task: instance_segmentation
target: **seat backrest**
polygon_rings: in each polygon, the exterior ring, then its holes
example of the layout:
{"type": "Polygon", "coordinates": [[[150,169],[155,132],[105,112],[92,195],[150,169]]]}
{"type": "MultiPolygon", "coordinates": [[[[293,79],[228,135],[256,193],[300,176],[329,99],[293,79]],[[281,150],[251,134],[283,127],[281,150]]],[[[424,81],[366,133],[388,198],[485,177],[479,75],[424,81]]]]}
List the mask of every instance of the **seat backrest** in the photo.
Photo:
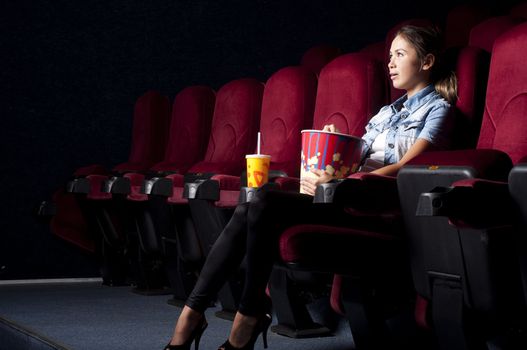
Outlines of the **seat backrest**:
{"type": "Polygon", "coordinates": [[[170,103],[168,98],[155,91],[149,91],[137,99],[134,109],[134,116],[132,130],[131,148],[127,162],[114,167],[113,171],[144,171],[150,168],[154,164],[162,160],[164,155],[168,134],[168,128],[170,121],[170,103]]]}
{"type": "Polygon", "coordinates": [[[302,56],[300,65],[310,70],[318,75],[323,67],[332,60],[341,54],[341,49],[330,45],[319,45],[311,48],[306,51],[302,56]]]}
{"type": "Polygon", "coordinates": [[[369,55],[383,64],[386,62],[385,53],[386,55],[385,46],[385,42],[383,41],[378,41],[380,42],[375,42],[367,45],[360,50],[359,52],[364,53],[369,55]]]}
{"type": "Polygon", "coordinates": [[[191,86],[185,88],[178,93],[173,101],[171,122],[169,132],[169,139],[166,147],[164,160],[152,167],[151,171],[172,172],[183,174],[194,164],[204,159],[204,157],[210,133],[215,100],[215,92],[210,87],[204,86],[191,86]]]}
{"type": "Polygon", "coordinates": [[[509,12],[509,15],[516,17],[520,17],[526,19],[527,19],[527,2],[522,2],[512,7],[509,12]]]}
{"type": "Polygon", "coordinates": [[[523,18],[507,16],[499,16],[490,18],[489,18],[474,26],[470,32],[469,43],[470,46],[481,48],[490,53],[492,51],[492,47],[495,41],[500,35],[524,21],[523,18]]]}
{"type": "Polygon", "coordinates": [[[500,34],[518,24],[520,20],[505,16],[487,19],[472,28],[470,33],[469,46],[461,48],[452,48],[447,51],[456,51],[456,57],[455,70],[458,81],[458,98],[456,104],[457,122],[457,126],[454,133],[454,140],[453,144],[456,149],[470,148],[475,148],[477,144],[481,127],[481,122],[484,110],[486,90],[490,60],[490,51],[495,40],[500,34]]]}
{"type": "Polygon", "coordinates": [[[317,79],[315,73],[303,67],[286,67],[273,74],[266,83],[263,96],[260,126],[261,138],[261,153],[271,155],[271,169],[283,171],[289,176],[298,176],[300,167],[301,130],[311,128],[317,87],[317,79]]]}
{"type": "Polygon", "coordinates": [[[524,61],[524,57],[527,53],[527,23],[522,23],[509,30],[496,39],[492,52],[485,107],[480,135],[477,147],[497,149],[506,152],[514,163],[527,154],[527,125],[525,121],[527,108],[527,67],[524,61]]]}
{"type": "Polygon", "coordinates": [[[453,69],[455,70],[457,81],[457,93],[458,97],[455,104],[456,124],[453,135],[452,145],[453,149],[464,149],[468,148],[472,149],[476,147],[479,135],[484,107],[487,82],[490,59],[490,54],[482,49],[475,47],[466,47],[462,48],[452,48],[447,51],[454,51],[454,58],[453,69]]]}
{"type": "Polygon", "coordinates": [[[221,87],[217,92],[211,130],[206,153],[203,161],[197,163],[188,171],[194,173],[218,173],[239,176],[245,167],[245,155],[254,152],[257,139],[257,131],[260,119],[261,107],[264,84],[254,79],[246,78],[232,81],[221,87]]]}
{"type": "Polygon", "coordinates": [[[327,124],[335,124],[340,132],[360,137],[364,134],[367,121],[378,112],[384,100],[383,70],[380,63],[368,55],[361,53],[350,53],[338,57],[323,68],[319,77],[313,124],[313,129],[320,129],[327,124]]]}
{"type": "Polygon", "coordinates": [[[444,27],[445,29],[445,48],[460,47],[468,46],[469,37],[472,27],[489,17],[489,12],[487,8],[475,5],[476,4],[463,4],[455,7],[448,12],[444,27]]]}

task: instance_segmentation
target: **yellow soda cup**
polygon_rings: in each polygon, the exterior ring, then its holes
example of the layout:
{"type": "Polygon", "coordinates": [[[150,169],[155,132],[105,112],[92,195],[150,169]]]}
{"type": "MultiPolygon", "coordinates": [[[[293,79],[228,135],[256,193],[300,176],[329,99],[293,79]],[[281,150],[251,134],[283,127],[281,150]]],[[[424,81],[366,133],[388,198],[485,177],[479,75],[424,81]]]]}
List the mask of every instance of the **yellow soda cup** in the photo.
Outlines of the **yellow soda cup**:
{"type": "Polygon", "coordinates": [[[271,155],[255,154],[250,155],[246,155],[247,169],[247,186],[255,188],[260,187],[264,184],[268,182],[268,176],[270,165],[271,155]]]}

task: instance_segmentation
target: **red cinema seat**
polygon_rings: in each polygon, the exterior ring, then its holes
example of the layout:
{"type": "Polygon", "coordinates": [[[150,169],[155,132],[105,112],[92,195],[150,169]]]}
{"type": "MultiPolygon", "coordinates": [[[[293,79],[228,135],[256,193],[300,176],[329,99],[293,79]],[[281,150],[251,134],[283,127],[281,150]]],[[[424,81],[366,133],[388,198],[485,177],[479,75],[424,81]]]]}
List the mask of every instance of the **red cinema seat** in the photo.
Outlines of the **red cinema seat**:
{"type": "MultiPolygon", "coordinates": [[[[384,100],[384,72],[380,62],[366,53],[350,53],[338,57],[324,67],[320,74],[314,116],[313,129],[320,129],[327,124],[335,124],[341,132],[361,137],[368,119],[377,112],[384,100]]],[[[270,292],[279,325],[273,326],[273,331],[286,336],[295,337],[315,336],[328,333],[328,329],[314,322],[307,310],[304,300],[297,296],[297,286],[300,280],[303,285],[314,287],[328,279],[317,275],[298,273],[293,276],[290,272],[277,265],[272,274],[270,282],[270,292]]],[[[294,189],[298,192],[298,179],[280,178],[275,180],[284,189],[294,189]]]]}
{"type": "Polygon", "coordinates": [[[527,19],[527,2],[521,2],[523,3],[519,3],[511,8],[509,12],[509,14],[510,16],[519,17],[526,19],[527,19]]]}
{"type": "Polygon", "coordinates": [[[493,46],[484,114],[477,149],[468,151],[430,153],[426,156],[418,157],[400,171],[397,179],[409,245],[414,285],[419,295],[428,302],[429,318],[425,318],[437,337],[441,349],[478,349],[488,343],[508,340],[519,319],[525,319],[515,231],[509,216],[512,210],[506,181],[513,164],[518,162],[527,152],[527,130],[524,122],[526,105],[527,71],[521,57],[527,52],[527,24],[520,24],[498,37],[493,46]]]}
{"type": "Polygon", "coordinates": [[[504,16],[500,16],[498,17],[491,17],[474,26],[470,32],[469,45],[474,47],[478,47],[488,52],[492,52],[492,47],[497,37],[498,37],[505,32],[524,21],[524,19],[518,17],[504,16]]]}
{"type": "MultiPolygon", "coordinates": [[[[188,276],[195,276],[199,270],[208,246],[209,233],[205,231],[205,237],[201,237],[196,229],[190,213],[189,201],[183,197],[183,191],[186,183],[196,186],[209,179],[215,174],[225,174],[239,177],[245,167],[245,155],[254,152],[257,136],[257,127],[261,111],[261,103],[264,85],[253,79],[238,79],[230,82],[221,87],[217,93],[206,151],[202,159],[190,167],[185,174],[172,174],[162,177],[155,177],[145,180],[144,184],[143,193],[148,195],[150,202],[162,199],[169,205],[171,229],[164,232],[153,228],[148,230],[150,239],[154,242],[164,240],[167,251],[172,257],[165,257],[172,261],[168,277],[173,281],[172,285],[183,284],[183,288],[175,295],[175,299],[185,299],[187,294],[192,288],[193,280],[188,276]]],[[[219,219],[225,221],[229,213],[221,212],[219,219]]]]}
{"type": "MultiPolygon", "coordinates": [[[[111,173],[99,165],[91,165],[76,170],[74,174],[75,178],[69,182],[66,190],[60,189],[54,196],[56,211],[50,222],[51,231],[58,236],[88,251],[95,252],[102,258],[101,267],[104,284],[120,284],[124,283],[128,273],[126,264],[122,255],[123,238],[119,233],[121,228],[116,217],[107,213],[106,208],[110,206],[112,195],[101,191],[104,182],[111,173]],[[104,241],[101,230],[106,232],[104,241]],[[104,258],[103,251],[110,254],[104,258]],[[114,261],[104,260],[107,258],[114,261]]],[[[131,146],[128,161],[117,165],[112,170],[113,174],[120,174],[130,171],[147,171],[150,166],[162,159],[166,138],[170,107],[167,98],[154,91],[150,91],[139,97],[135,105],[131,146]]]]}
{"type": "Polygon", "coordinates": [[[463,4],[455,7],[448,12],[444,27],[445,29],[445,48],[464,47],[468,45],[469,41],[469,35],[472,28],[473,27],[490,16],[489,11],[487,8],[473,4],[463,4]]]}
{"type": "MultiPolygon", "coordinates": [[[[133,264],[137,278],[135,291],[139,293],[151,293],[158,292],[166,283],[165,265],[172,266],[177,264],[178,255],[176,249],[172,249],[171,243],[175,238],[174,228],[170,218],[170,211],[165,198],[154,196],[150,198],[142,192],[145,179],[173,174],[185,174],[190,167],[204,158],[208,137],[209,139],[215,99],[215,93],[209,86],[190,86],[180,91],[174,99],[169,134],[169,139],[166,146],[164,159],[151,167],[146,173],[129,172],[119,176],[115,176],[106,181],[104,190],[113,194],[113,208],[119,210],[121,225],[128,228],[126,232],[129,251],[135,251],[137,255],[133,264]],[[160,237],[165,237],[165,245],[160,237]],[[170,250],[169,254],[162,248],[170,250]]],[[[175,295],[179,295],[179,289],[182,283],[171,283],[175,295]]],[[[177,278],[177,268],[170,270],[168,277],[174,276],[174,270],[177,278]]],[[[105,237],[108,233],[107,229],[102,232],[105,237]]]]}
{"type": "MultiPolygon", "coordinates": [[[[134,108],[134,118],[133,122],[131,148],[128,161],[115,166],[114,172],[138,170],[144,171],[162,158],[162,151],[159,146],[163,147],[166,139],[166,127],[170,108],[168,103],[168,99],[157,92],[150,91],[138,98],[134,108]]],[[[110,173],[100,165],[91,165],[77,169],[74,173],[75,179],[69,185],[67,191],[61,189],[55,195],[57,209],[56,214],[51,221],[51,228],[52,232],[64,239],[91,251],[95,250],[94,244],[90,237],[89,228],[78,220],[82,215],[76,201],[71,200],[69,192],[83,194],[87,194],[87,199],[110,199],[111,195],[101,192],[101,185],[110,173]]]]}
{"type": "Polygon", "coordinates": [[[302,56],[300,65],[305,68],[310,70],[318,76],[323,67],[332,60],[341,54],[341,50],[339,48],[329,45],[319,45],[311,48],[305,52],[302,56]]]}
{"type": "Polygon", "coordinates": [[[145,177],[161,176],[172,174],[185,174],[195,164],[203,160],[210,131],[215,99],[215,92],[208,86],[190,86],[180,91],[176,96],[173,102],[171,119],[168,131],[168,140],[165,147],[163,159],[149,167],[147,171],[137,172],[128,172],[123,175],[114,177],[106,183],[105,192],[116,194],[126,194],[128,199],[134,201],[147,201],[147,196],[140,191],[145,177]]]}
{"type": "MultiPolygon", "coordinates": [[[[301,130],[311,127],[317,87],[317,79],[314,73],[303,67],[286,67],[273,74],[266,83],[263,96],[260,124],[261,140],[261,152],[271,156],[270,171],[269,175],[272,183],[274,178],[281,176],[298,176],[300,168],[300,162],[301,130]]],[[[246,176],[237,176],[218,174],[213,176],[198,187],[194,197],[189,199],[193,220],[206,253],[223,229],[240,200],[249,200],[257,189],[246,187],[246,176]],[[206,187],[208,191],[201,191],[206,187]]],[[[240,285],[238,281],[233,281],[226,285],[219,295],[219,299],[223,310],[220,315],[235,311],[237,307],[235,295],[239,294],[235,289],[240,285]]],[[[255,149],[249,153],[255,153],[255,149]]]]}

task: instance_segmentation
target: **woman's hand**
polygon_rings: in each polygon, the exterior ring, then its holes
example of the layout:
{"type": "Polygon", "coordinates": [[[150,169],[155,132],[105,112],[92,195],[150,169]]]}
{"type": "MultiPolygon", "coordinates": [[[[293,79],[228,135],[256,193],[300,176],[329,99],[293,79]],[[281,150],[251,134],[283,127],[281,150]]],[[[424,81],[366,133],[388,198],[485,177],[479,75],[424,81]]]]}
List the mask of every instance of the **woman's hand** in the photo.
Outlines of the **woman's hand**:
{"type": "Polygon", "coordinates": [[[300,183],[301,191],[314,197],[315,191],[317,186],[321,184],[326,183],[334,179],[335,177],[320,169],[313,169],[310,171],[316,175],[316,177],[307,177],[301,180],[300,183]]]}
{"type": "Polygon", "coordinates": [[[339,133],[339,131],[337,127],[333,124],[328,124],[330,125],[324,125],[322,131],[330,132],[339,133]]]}

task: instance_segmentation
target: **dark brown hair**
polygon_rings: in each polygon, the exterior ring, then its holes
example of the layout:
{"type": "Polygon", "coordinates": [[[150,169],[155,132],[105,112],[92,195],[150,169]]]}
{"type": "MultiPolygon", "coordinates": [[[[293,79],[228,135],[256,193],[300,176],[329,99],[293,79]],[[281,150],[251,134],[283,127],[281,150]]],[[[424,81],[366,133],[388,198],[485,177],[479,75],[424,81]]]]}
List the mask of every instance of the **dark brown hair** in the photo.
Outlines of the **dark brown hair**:
{"type": "Polygon", "coordinates": [[[398,30],[396,35],[400,35],[413,46],[416,51],[418,58],[422,63],[428,54],[435,56],[435,61],[431,69],[431,81],[434,85],[436,91],[446,100],[453,105],[457,99],[457,80],[455,72],[447,69],[443,62],[442,39],[440,31],[434,27],[420,27],[408,25],[398,30]]]}

